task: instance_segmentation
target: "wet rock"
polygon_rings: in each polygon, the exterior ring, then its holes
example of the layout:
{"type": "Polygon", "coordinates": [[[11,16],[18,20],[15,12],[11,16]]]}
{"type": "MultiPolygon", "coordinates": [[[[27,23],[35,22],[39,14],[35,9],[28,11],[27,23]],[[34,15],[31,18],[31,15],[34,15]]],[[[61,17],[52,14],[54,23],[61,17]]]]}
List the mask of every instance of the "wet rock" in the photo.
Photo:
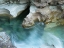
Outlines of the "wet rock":
{"type": "Polygon", "coordinates": [[[10,40],[10,37],[4,32],[0,32],[0,48],[16,48],[12,43],[10,40]]]}

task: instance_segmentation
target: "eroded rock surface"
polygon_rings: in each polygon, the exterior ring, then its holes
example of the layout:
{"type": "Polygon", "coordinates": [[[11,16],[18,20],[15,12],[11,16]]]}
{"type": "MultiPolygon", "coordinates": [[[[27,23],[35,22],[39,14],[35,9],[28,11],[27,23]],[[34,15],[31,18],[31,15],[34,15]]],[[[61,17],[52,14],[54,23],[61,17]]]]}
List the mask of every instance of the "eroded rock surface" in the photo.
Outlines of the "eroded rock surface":
{"type": "MultiPolygon", "coordinates": [[[[64,24],[63,21],[64,20],[63,17],[63,12],[60,10],[56,8],[58,7],[54,6],[49,6],[41,9],[37,8],[35,12],[33,12],[31,11],[24,20],[23,22],[23,26],[33,26],[34,25],[36,21],[43,22],[46,24],[51,23],[63,24],[62,25],[64,24]]],[[[31,8],[30,10],[32,10],[31,8]]],[[[35,9],[34,8],[34,10],[35,10],[35,9]]]]}
{"type": "Polygon", "coordinates": [[[29,1],[27,0],[1,0],[0,3],[0,8],[4,8],[10,11],[10,14],[14,17],[16,17],[26,9],[29,3],[29,1]]]}
{"type": "MultiPolygon", "coordinates": [[[[22,24],[23,26],[23,27],[27,28],[25,27],[30,27],[34,25],[36,21],[37,22],[43,22],[47,25],[45,26],[51,27],[56,26],[62,24],[60,25],[64,25],[64,15],[63,17],[64,13],[64,1],[62,0],[30,0],[31,2],[30,9],[30,13],[27,15],[22,24]],[[62,5],[61,6],[61,4],[62,4],[62,5]],[[52,25],[54,26],[51,26],[52,25]]],[[[10,15],[14,17],[17,17],[21,12],[22,14],[22,11],[26,9],[28,5],[28,2],[30,1],[26,0],[0,0],[0,9],[5,8],[2,10],[0,10],[1,11],[1,15],[5,16],[5,13],[8,17],[10,15]]],[[[1,48],[5,48],[3,47],[8,48],[16,48],[12,45],[10,44],[12,44],[10,40],[9,39],[11,38],[7,37],[5,36],[7,35],[4,35],[1,33],[0,32],[1,36],[0,34],[1,38],[0,36],[1,43],[0,41],[1,45],[1,48]],[[3,35],[3,36],[2,37],[2,35],[3,35]],[[4,39],[4,37],[5,37],[5,38],[4,39]],[[4,42],[4,43],[3,44],[3,42],[4,42]]],[[[50,47],[45,47],[48,48],[50,47]]],[[[51,47],[53,48],[53,46],[51,47]]],[[[5,33],[4,32],[4,34],[5,34],[5,33]]]]}
{"type": "Polygon", "coordinates": [[[30,12],[24,20],[22,24],[24,28],[25,27],[30,27],[34,25],[36,21],[37,22],[44,22],[46,25],[50,23],[55,23],[57,25],[61,25],[59,24],[64,25],[64,21],[63,23],[64,19],[62,18],[64,18],[63,14],[64,16],[64,5],[63,0],[52,0],[46,1],[48,0],[43,1],[45,0],[39,0],[41,1],[37,0],[39,1],[35,0],[31,0],[32,3],[30,7],[30,12]],[[45,1],[45,4],[49,4],[44,6],[43,7],[42,3],[43,5],[45,1]],[[61,3],[59,3],[60,1],[61,3]],[[62,3],[62,5],[60,4],[62,3]]]}
{"type": "Polygon", "coordinates": [[[51,5],[57,5],[64,4],[64,0],[31,0],[32,4],[33,4],[38,7],[43,7],[51,5]]]}

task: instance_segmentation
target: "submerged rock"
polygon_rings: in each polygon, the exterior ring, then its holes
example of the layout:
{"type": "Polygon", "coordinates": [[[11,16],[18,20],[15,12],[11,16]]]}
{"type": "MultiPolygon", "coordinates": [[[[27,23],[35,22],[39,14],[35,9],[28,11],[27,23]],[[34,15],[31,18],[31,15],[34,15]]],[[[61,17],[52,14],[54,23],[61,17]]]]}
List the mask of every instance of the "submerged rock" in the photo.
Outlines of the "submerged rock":
{"type": "Polygon", "coordinates": [[[0,48],[16,48],[12,43],[10,40],[10,37],[4,32],[0,32],[0,48]]]}

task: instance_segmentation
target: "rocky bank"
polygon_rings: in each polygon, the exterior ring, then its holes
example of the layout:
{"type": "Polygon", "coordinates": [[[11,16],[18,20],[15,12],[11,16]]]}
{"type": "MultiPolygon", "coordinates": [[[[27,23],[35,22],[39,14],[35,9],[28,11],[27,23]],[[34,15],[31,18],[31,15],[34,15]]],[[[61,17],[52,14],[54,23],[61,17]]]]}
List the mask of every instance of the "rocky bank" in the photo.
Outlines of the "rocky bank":
{"type": "Polygon", "coordinates": [[[55,26],[60,25],[64,25],[64,21],[63,23],[64,19],[64,4],[63,0],[48,0],[50,1],[45,0],[37,1],[38,0],[33,0],[31,5],[30,8],[30,13],[27,15],[22,24],[23,27],[29,27],[34,25],[36,21],[37,22],[45,22],[43,23],[47,25],[46,26],[51,23],[55,24],[53,25],[55,26]],[[41,4],[48,4],[44,6],[44,5],[41,4]]]}

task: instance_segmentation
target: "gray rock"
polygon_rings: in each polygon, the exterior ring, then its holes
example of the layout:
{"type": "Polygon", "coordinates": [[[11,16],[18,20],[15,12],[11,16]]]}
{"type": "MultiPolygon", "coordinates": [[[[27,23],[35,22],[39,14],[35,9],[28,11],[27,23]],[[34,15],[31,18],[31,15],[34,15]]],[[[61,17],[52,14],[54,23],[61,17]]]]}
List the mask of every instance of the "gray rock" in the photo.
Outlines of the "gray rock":
{"type": "Polygon", "coordinates": [[[12,43],[10,40],[10,37],[4,32],[0,32],[0,48],[16,48],[12,43]]]}

